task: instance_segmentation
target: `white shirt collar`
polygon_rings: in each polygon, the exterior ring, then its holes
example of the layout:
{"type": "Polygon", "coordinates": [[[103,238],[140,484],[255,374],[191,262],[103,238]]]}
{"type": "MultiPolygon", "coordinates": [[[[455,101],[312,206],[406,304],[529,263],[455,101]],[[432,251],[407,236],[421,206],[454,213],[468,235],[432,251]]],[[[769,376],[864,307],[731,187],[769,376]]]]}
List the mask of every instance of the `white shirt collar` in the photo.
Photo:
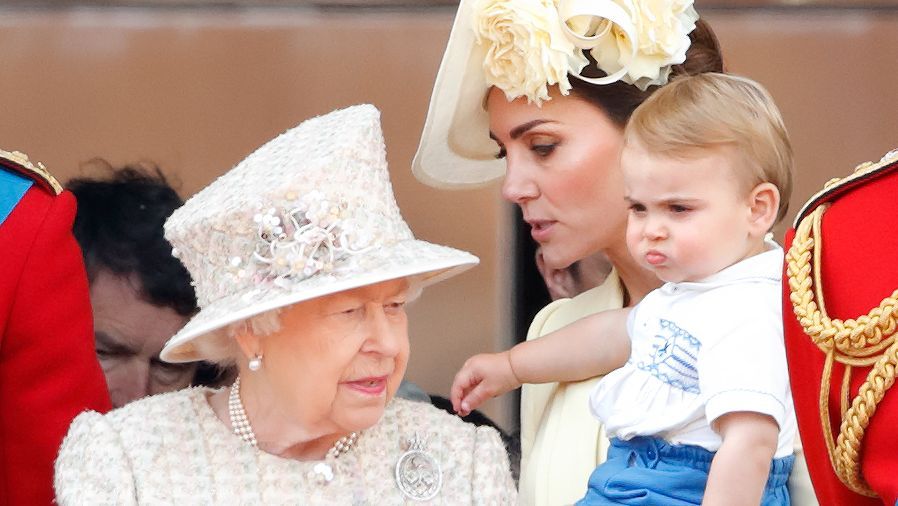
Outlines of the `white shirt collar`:
{"type": "Polygon", "coordinates": [[[766,251],[747,258],[701,280],[693,282],[666,283],[660,288],[668,293],[680,290],[702,290],[729,284],[754,280],[780,282],[782,278],[784,255],[782,247],[771,239],[766,239],[765,243],[766,251]]]}

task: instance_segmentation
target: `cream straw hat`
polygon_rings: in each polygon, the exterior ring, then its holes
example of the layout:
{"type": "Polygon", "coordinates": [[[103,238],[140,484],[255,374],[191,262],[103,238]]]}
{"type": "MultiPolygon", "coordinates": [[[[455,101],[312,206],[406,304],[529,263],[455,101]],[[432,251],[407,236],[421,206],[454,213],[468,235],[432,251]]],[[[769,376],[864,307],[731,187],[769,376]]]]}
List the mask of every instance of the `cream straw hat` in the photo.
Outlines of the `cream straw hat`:
{"type": "Polygon", "coordinates": [[[478,263],[478,259],[469,253],[417,240],[401,216],[390,183],[378,110],[370,105],[359,105],[310,119],[270,141],[186,202],[165,223],[165,235],[174,247],[173,253],[184,263],[192,277],[201,310],[165,346],[160,357],[170,363],[200,360],[194,344],[212,331],[260,313],[313,298],[392,279],[415,276],[426,285],[450,277],[478,263]]]}
{"type": "Polygon", "coordinates": [[[489,118],[484,103],[490,88],[494,86],[502,90],[509,101],[522,97],[537,104],[548,99],[548,86],[556,86],[566,95],[571,88],[569,77],[600,85],[623,81],[643,89],[666,82],[672,65],[684,62],[690,42],[689,36],[698,18],[691,0],[461,0],[436,79],[420,143],[412,164],[413,173],[423,183],[444,189],[482,185],[504,175],[505,162],[495,158],[499,147],[489,138],[489,118]],[[602,77],[585,77],[594,66],[602,77]],[[590,65],[586,52],[596,62],[590,65]]]}

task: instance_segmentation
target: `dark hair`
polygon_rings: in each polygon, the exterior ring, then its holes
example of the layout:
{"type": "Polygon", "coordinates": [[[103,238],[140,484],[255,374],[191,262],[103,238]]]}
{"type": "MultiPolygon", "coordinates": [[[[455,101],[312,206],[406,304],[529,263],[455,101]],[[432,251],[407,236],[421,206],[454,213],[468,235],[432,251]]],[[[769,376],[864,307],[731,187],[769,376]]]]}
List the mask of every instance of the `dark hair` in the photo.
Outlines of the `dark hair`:
{"type": "Polygon", "coordinates": [[[89,279],[92,283],[99,271],[106,270],[117,275],[134,277],[139,281],[138,294],[145,300],[153,305],[172,308],[181,316],[192,316],[197,308],[195,293],[187,269],[171,254],[172,246],[163,236],[163,224],[175,209],[182,205],[183,201],[169,184],[157,166],[146,169],[134,165],[115,169],[102,159],[94,159],[89,164],[102,166],[111,174],[106,179],[77,178],[69,181],[67,187],[77,199],[77,211],[73,231],[82,251],[89,279]]]}
{"type": "MultiPolygon", "coordinates": [[[[633,85],[620,81],[606,85],[595,85],[573,77],[569,80],[572,87],[571,93],[599,107],[620,127],[624,128],[632,112],[660,86],[650,86],[644,91],[633,85]]],[[[690,34],[691,43],[686,55],[686,59],[683,64],[672,66],[669,79],[682,75],[691,75],[709,72],[724,73],[724,66],[720,46],[716,36],[708,23],[701,19],[696,22],[696,27],[690,34]]],[[[598,70],[584,70],[585,77],[601,77],[605,74],[598,70]]],[[[596,69],[594,64],[587,69],[596,69]]],[[[591,63],[595,62],[590,57],[591,63]]]]}

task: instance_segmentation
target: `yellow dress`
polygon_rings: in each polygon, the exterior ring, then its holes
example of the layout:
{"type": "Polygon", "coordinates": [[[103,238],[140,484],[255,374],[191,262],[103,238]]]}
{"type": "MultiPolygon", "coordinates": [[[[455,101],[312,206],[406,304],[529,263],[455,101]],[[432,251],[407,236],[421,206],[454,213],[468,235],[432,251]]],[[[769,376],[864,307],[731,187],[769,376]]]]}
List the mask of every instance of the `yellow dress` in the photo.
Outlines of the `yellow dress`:
{"type": "MultiPolygon", "coordinates": [[[[600,424],[591,414],[588,407],[589,396],[599,377],[579,382],[526,385],[522,389],[521,412],[521,442],[522,456],[519,489],[519,505],[555,506],[573,503],[585,494],[590,474],[607,453],[608,441],[600,424]]],[[[593,313],[623,307],[623,289],[616,271],[612,271],[603,284],[571,299],[561,299],[549,304],[538,313],[529,329],[527,339],[531,340],[593,313]]]]}

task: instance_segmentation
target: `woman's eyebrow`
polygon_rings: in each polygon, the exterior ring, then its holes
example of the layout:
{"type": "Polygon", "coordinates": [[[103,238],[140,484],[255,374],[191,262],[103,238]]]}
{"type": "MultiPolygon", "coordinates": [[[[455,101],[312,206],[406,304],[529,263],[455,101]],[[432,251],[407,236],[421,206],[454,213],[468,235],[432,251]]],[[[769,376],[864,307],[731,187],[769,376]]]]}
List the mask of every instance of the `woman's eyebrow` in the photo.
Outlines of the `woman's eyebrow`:
{"type": "MultiPolygon", "coordinates": [[[[516,127],[511,130],[509,135],[512,140],[520,138],[521,136],[529,130],[537,126],[548,123],[555,123],[551,120],[541,119],[537,119],[525,123],[520,125],[516,127]]],[[[495,134],[491,130],[489,133],[490,138],[494,140],[498,140],[495,134]]]]}

